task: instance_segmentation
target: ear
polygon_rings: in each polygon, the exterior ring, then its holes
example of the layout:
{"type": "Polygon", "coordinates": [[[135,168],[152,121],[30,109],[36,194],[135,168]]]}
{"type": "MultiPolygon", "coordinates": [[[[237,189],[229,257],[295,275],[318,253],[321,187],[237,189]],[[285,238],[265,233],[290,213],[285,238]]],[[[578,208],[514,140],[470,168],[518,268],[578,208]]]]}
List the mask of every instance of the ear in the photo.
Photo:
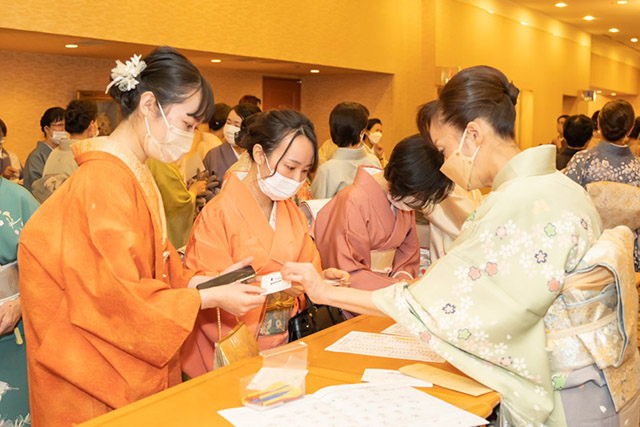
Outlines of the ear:
{"type": "Polygon", "coordinates": [[[478,121],[471,121],[467,126],[467,131],[466,138],[467,146],[469,147],[475,152],[480,145],[484,142],[486,131],[486,124],[482,122],[478,121]]]}
{"type": "Polygon", "coordinates": [[[157,100],[154,94],[150,91],[146,91],[141,95],[140,100],[139,107],[140,111],[144,116],[149,118],[157,116],[157,100]]]}
{"type": "Polygon", "coordinates": [[[263,147],[259,144],[255,144],[252,149],[253,157],[254,161],[259,165],[263,165],[266,160],[266,155],[265,155],[263,147]]]}

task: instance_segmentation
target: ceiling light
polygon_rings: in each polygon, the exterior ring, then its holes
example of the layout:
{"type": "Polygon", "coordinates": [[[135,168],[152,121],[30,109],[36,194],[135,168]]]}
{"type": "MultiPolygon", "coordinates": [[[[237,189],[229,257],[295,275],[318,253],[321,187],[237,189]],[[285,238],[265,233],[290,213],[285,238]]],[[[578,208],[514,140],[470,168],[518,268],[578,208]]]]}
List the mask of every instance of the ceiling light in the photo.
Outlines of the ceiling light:
{"type": "Polygon", "coordinates": [[[613,93],[612,91],[611,96],[616,96],[617,95],[614,91],[613,93]]]}
{"type": "Polygon", "coordinates": [[[602,92],[602,90],[596,90],[597,95],[598,94],[601,94],[602,92]]]}
{"type": "Polygon", "coordinates": [[[316,69],[312,69],[311,68],[310,73],[320,73],[320,70],[316,69]]]}
{"type": "Polygon", "coordinates": [[[494,14],[495,12],[493,10],[489,10],[490,15],[491,14],[494,14]]]}
{"type": "Polygon", "coordinates": [[[593,16],[589,15],[585,16],[582,18],[587,21],[591,21],[595,19],[593,16]]]}
{"type": "Polygon", "coordinates": [[[634,37],[635,38],[631,38],[630,41],[634,43],[638,42],[638,38],[634,37]]]}
{"type": "Polygon", "coordinates": [[[223,61],[220,59],[211,59],[211,62],[214,63],[219,63],[223,61]]]}
{"type": "Polygon", "coordinates": [[[523,21],[521,21],[521,23],[523,26],[527,26],[528,25],[527,22],[523,21]]]}
{"type": "Polygon", "coordinates": [[[567,4],[563,2],[559,2],[555,4],[556,7],[561,8],[567,7],[567,4]]]}
{"type": "Polygon", "coordinates": [[[624,5],[628,3],[626,0],[618,0],[617,3],[617,4],[624,5]]]}
{"type": "Polygon", "coordinates": [[[611,28],[610,27],[609,32],[614,33],[618,33],[619,31],[619,29],[615,28],[611,28]]]}
{"type": "Polygon", "coordinates": [[[77,48],[78,48],[78,45],[76,44],[66,44],[65,47],[66,48],[72,49],[77,48]]]}

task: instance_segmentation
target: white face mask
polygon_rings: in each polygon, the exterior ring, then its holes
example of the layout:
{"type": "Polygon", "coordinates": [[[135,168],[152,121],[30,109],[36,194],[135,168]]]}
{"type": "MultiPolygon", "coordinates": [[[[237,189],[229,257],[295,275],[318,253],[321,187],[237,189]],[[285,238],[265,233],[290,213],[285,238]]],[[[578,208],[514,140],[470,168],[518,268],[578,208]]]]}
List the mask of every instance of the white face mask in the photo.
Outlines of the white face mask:
{"type": "Polygon", "coordinates": [[[302,182],[298,182],[293,179],[287,178],[276,171],[274,174],[269,165],[268,159],[264,159],[270,174],[266,178],[258,177],[258,183],[260,188],[265,195],[274,201],[279,201],[289,199],[297,193],[304,183],[304,179],[302,182]]]}
{"type": "Polygon", "coordinates": [[[62,131],[53,131],[52,133],[51,140],[55,145],[59,145],[63,139],[69,139],[70,136],[68,132],[62,131]]]}
{"type": "Polygon", "coordinates": [[[240,127],[235,126],[230,124],[225,124],[223,132],[226,141],[233,146],[237,146],[237,144],[235,140],[237,134],[240,130],[240,127]]]}
{"type": "Polygon", "coordinates": [[[370,140],[372,144],[378,144],[382,137],[382,132],[374,132],[369,134],[369,140],[370,140]]]}
{"type": "Polygon", "coordinates": [[[178,129],[167,121],[166,117],[160,104],[158,103],[159,108],[168,130],[163,141],[158,141],[151,133],[147,118],[145,115],[146,126],[148,131],[143,144],[143,148],[145,152],[149,157],[165,163],[172,163],[179,160],[183,157],[190,151],[194,137],[194,132],[190,132],[178,129]]]}

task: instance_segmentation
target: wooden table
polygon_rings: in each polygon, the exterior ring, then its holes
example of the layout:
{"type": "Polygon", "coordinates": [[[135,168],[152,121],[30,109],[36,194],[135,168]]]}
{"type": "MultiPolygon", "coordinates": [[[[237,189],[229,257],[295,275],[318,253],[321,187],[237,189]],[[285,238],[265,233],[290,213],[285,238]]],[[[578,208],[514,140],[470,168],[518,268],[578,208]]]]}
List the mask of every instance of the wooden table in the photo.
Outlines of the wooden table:
{"type": "MultiPolygon", "coordinates": [[[[258,356],[246,359],[191,380],[116,410],[83,424],[83,426],[133,426],[140,425],[167,426],[193,426],[232,425],[216,412],[220,410],[240,406],[240,379],[256,373],[262,367],[262,358],[258,356]]],[[[379,332],[394,323],[392,319],[367,316],[360,316],[303,339],[309,346],[308,364],[309,370],[306,381],[306,393],[310,394],[327,386],[352,383],[359,383],[365,368],[394,369],[417,362],[412,361],[330,352],[323,349],[353,330],[367,332],[379,332]]],[[[486,418],[500,401],[499,393],[494,392],[476,397],[435,386],[421,390],[463,409],[486,418]]],[[[451,365],[446,363],[433,365],[448,371],[461,373],[451,365]]]]}

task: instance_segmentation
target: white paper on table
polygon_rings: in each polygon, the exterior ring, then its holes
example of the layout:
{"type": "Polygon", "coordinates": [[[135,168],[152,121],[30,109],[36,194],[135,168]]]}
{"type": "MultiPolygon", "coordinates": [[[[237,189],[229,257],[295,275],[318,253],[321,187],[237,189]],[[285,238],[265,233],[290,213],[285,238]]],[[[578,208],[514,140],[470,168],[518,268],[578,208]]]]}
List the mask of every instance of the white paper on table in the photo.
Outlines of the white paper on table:
{"type": "Polygon", "coordinates": [[[276,427],[285,426],[289,427],[324,426],[364,427],[375,426],[397,426],[470,427],[487,424],[487,421],[481,418],[425,393],[407,386],[363,384],[350,384],[323,388],[312,395],[266,411],[258,411],[245,407],[222,410],[218,413],[237,427],[271,426],[276,427]]]}
{"type": "Polygon", "coordinates": [[[374,356],[407,360],[414,360],[428,362],[442,363],[445,361],[426,344],[416,338],[352,331],[325,349],[329,351],[374,356]]]}
{"type": "Polygon", "coordinates": [[[414,335],[409,332],[404,326],[398,323],[395,323],[387,328],[380,333],[385,334],[402,336],[413,337],[414,335]]]}
{"type": "Polygon", "coordinates": [[[397,370],[383,369],[365,369],[364,373],[360,381],[378,384],[383,384],[404,385],[414,387],[433,387],[433,384],[404,374],[397,370]]]}
{"type": "Polygon", "coordinates": [[[281,368],[263,367],[257,373],[247,387],[248,390],[264,390],[276,382],[280,382],[295,387],[300,388],[309,370],[298,370],[281,368]]]}
{"type": "Polygon", "coordinates": [[[291,288],[291,282],[284,280],[280,272],[273,273],[262,276],[261,283],[261,287],[264,291],[260,295],[267,295],[285,290],[291,288]]]}

